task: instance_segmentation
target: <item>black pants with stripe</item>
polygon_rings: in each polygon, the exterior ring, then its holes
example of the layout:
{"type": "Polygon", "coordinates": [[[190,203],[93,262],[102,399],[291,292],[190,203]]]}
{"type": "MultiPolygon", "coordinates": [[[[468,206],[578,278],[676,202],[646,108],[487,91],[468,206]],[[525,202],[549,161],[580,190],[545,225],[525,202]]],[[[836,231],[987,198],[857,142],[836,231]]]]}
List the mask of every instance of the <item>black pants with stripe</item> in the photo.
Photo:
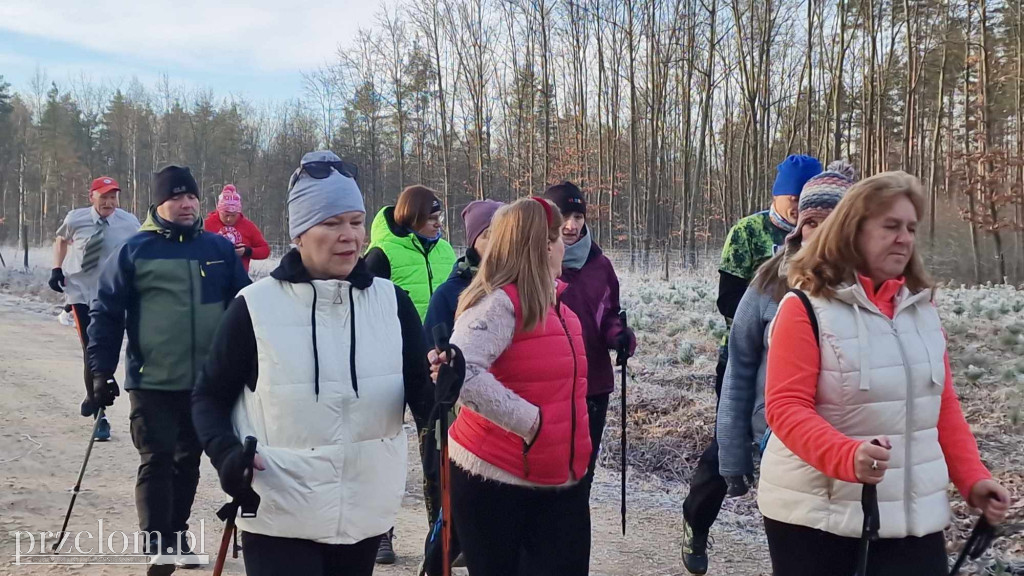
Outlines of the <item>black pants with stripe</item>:
{"type": "Polygon", "coordinates": [[[88,305],[84,304],[73,304],[69,306],[75,321],[76,329],[83,349],[84,379],[86,394],[81,406],[81,412],[83,416],[90,417],[96,416],[97,408],[90,402],[92,383],[92,374],[89,365],[88,345],[89,341],[87,330],[90,322],[90,309],[88,305]]]}

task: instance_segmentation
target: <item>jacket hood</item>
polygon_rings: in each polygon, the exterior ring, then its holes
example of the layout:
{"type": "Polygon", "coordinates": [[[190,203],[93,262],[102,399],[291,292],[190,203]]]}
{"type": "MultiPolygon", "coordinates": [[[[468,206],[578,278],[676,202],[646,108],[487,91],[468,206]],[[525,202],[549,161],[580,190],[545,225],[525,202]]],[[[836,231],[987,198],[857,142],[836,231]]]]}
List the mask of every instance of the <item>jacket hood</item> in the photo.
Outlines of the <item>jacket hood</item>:
{"type": "Polygon", "coordinates": [[[413,236],[412,231],[404,227],[397,224],[394,219],[395,206],[385,206],[378,211],[373,220],[371,227],[370,245],[378,245],[390,237],[401,238],[407,238],[413,236]]]}
{"type": "Polygon", "coordinates": [[[194,223],[190,226],[182,226],[165,220],[157,214],[155,206],[150,206],[147,214],[147,218],[140,228],[139,232],[151,232],[159,234],[168,239],[172,239],[177,238],[181,241],[194,239],[204,232],[203,223],[203,218],[197,217],[194,223]]]}
{"type": "Polygon", "coordinates": [[[479,270],[480,261],[480,257],[474,248],[467,249],[466,255],[456,260],[448,279],[461,279],[470,282],[479,270]]]}
{"type": "MultiPolygon", "coordinates": [[[[271,272],[271,277],[277,280],[292,283],[310,283],[314,280],[309,273],[302,261],[301,255],[297,249],[291,249],[280,261],[278,267],[271,272]]],[[[363,290],[369,287],[373,281],[373,277],[370,273],[363,258],[359,258],[356,265],[345,279],[358,289],[363,290]]]]}

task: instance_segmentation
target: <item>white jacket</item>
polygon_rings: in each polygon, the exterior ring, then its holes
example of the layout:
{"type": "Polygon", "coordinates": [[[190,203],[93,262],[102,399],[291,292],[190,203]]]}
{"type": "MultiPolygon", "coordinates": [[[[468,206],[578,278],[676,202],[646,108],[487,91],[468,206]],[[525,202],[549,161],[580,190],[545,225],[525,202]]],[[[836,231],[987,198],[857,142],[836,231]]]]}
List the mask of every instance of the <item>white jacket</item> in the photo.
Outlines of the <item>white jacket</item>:
{"type": "MultiPolygon", "coordinates": [[[[913,295],[904,287],[897,296],[894,318],[890,320],[877,309],[859,283],[839,290],[833,299],[810,298],[819,323],[821,368],[816,395],[816,412],[843,434],[860,441],[886,434],[892,441],[891,460],[883,481],[878,486],[881,538],[922,536],[943,530],[948,525],[950,512],[946,492],[949,480],[937,428],[945,377],[945,340],[930,289],[913,295]]],[[[809,527],[846,537],[860,537],[862,527],[861,486],[829,478],[791,452],[774,434],[762,459],[758,504],[763,515],[777,521],[809,527]]]]}
{"type": "Polygon", "coordinates": [[[325,280],[294,284],[266,278],[240,291],[247,303],[257,344],[258,380],[255,392],[246,387],[231,416],[239,439],[253,434],[267,469],[254,473],[253,488],[261,497],[257,518],[237,518],[239,529],[264,535],[312,540],[329,544],[352,544],[384,532],[394,525],[406,484],[407,442],[404,431],[403,344],[394,284],[378,278],[365,290],[354,289],[347,281],[325,280]],[[358,380],[358,397],[352,378],[358,380]],[[311,330],[314,311],[316,331],[311,330]],[[314,362],[314,341],[318,358],[314,362]]]}

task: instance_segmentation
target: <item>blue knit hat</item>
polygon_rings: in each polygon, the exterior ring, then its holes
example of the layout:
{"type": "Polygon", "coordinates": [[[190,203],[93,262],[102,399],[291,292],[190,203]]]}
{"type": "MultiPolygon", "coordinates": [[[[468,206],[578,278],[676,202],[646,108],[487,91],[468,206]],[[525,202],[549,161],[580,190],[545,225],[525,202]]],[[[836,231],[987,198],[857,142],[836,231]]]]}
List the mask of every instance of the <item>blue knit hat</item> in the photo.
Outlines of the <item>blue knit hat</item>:
{"type": "Polygon", "coordinates": [[[772,196],[799,196],[805,183],[811,178],[821,173],[822,169],[821,163],[816,158],[805,155],[791,155],[777,166],[777,176],[772,191],[772,196]]]}

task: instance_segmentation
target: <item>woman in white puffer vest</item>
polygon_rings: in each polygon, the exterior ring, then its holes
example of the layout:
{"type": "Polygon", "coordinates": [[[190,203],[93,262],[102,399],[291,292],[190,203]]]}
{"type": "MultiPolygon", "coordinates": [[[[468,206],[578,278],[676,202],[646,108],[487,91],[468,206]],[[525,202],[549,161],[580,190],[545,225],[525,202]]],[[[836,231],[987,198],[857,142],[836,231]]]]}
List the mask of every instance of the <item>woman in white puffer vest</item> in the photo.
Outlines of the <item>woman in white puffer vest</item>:
{"type": "Polygon", "coordinates": [[[371,276],[361,255],[366,240],[365,211],[360,191],[333,152],[308,153],[292,178],[288,199],[289,232],[297,247],[285,255],[272,275],[244,289],[226,311],[193,397],[193,417],[198,434],[219,475],[223,490],[237,499],[261,498],[256,517],[236,520],[242,535],[246,573],[252,576],[324,576],[372,574],[380,537],[394,524],[406,488],[407,442],[403,424],[405,406],[409,404],[418,427],[423,428],[434,400],[419,316],[408,295],[389,281],[371,276]],[[243,479],[242,437],[255,436],[258,442],[251,489],[243,479]]]}
{"type": "Polygon", "coordinates": [[[951,514],[946,492],[950,479],[972,507],[980,508],[991,523],[1003,521],[1011,497],[985,468],[954,391],[943,330],[933,302],[933,288],[914,245],[917,223],[926,205],[920,182],[904,172],[888,172],[855,183],[826,221],[813,240],[790,260],[788,281],[808,298],[791,293],[783,299],[771,329],[766,378],[766,418],[773,431],[762,460],[758,504],[764,518],[775,576],[847,575],[854,573],[863,517],[860,504],[862,484],[877,484],[882,539],[871,547],[868,575],[946,576],[947,564],[943,535],[951,514]]]}

